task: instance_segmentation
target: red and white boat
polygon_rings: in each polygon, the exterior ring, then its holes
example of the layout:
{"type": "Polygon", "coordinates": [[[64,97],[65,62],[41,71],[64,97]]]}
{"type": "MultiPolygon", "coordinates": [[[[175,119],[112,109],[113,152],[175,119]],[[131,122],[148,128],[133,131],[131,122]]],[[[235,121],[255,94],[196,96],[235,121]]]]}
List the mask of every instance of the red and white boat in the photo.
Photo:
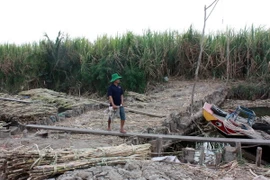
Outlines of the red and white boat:
{"type": "Polygon", "coordinates": [[[247,137],[256,139],[259,138],[257,133],[256,132],[251,126],[255,123],[256,115],[253,111],[247,108],[240,106],[237,107],[236,110],[229,113],[222,110],[216,106],[212,104],[210,104],[206,102],[203,107],[203,115],[206,120],[210,122],[216,128],[225,135],[228,136],[235,137],[233,136],[242,137],[247,137]]]}

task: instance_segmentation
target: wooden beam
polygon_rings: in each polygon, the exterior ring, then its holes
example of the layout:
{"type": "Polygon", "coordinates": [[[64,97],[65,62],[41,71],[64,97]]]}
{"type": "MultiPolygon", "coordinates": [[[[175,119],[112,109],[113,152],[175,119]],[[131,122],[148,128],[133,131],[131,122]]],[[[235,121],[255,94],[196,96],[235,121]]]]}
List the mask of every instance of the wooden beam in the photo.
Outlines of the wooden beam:
{"type": "Polygon", "coordinates": [[[240,160],[242,160],[242,150],[241,143],[240,142],[236,142],[237,153],[240,160]]]}
{"type": "MultiPolygon", "coordinates": [[[[151,113],[137,110],[126,107],[125,106],[125,110],[127,110],[127,111],[139,114],[147,115],[153,117],[158,117],[162,118],[167,116],[166,115],[156,114],[151,113]]],[[[89,100],[97,103],[98,103],[102,105],[107,106],[110,104],[102,102],[95,100],[91,99],[89,100]]]]}
{"type": "Polygon", "coordinates": [[[262,151],[262,148],[261,147],[257,147],[256,158],[256,164],[259,168],[261,165],[262,151]]]}
{"type": "Polygon", "coordinates": [[[163,140],[179,140],[183,141],[200,142],[220,142],[231,143],[240,142],[241,144],[245,144],[266,145],[270,145],[270,140],[252,139],[246,139],[226,138],[215,138],[207,137],[189,136],[173,135],[157,134],[137,133],[122,133],[114,131],[95,130],[85,129],[76,128],[64,127],[50,126],[42,125],[28,124],[30,125],[25,125],[26,128],[43,129],[61,131],[66,131],[76,133],[85,133],[101,135],[124,136],[123,137],[135,136],[143,138],[150,138],[154,139],[159,138],[163,138],[163,140]]]}
{"type": "Polygon", "coordinates": [[[158,137],[156,141],[156,151],[158,156],[161,156],[163,147],[163,141],[162,137],[158,137]]]}
{"type": "Polygon", "coordinates": [[[200,155],[199,160],[199,164],[202,165],[204,164],[205,156],[205,152],[204,154],[205,148],[203,145],[200,147],[200,155]]]}
{"type": "Polygon", "coordinates": [[[163,118],[161,117],[166,117],[166,115],[156,114],[146,112],[133,109],[125,107],[125,108],[127,111],[139,114],[141,114],[153,117],[158,117],[163,118]]]}
{"type": "Polygon", "coordinates": [[[218,151],[215,153],[215,159],[216,157],[215,162],[215,164],[216,170],[222,161],[222,153],[218,151]]]}

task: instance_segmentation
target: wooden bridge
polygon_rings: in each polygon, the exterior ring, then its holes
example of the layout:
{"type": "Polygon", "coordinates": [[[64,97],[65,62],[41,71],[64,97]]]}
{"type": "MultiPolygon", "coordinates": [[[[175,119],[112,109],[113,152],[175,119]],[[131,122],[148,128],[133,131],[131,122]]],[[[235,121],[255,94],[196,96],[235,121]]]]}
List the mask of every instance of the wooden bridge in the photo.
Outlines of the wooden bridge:
{"type": "MultiPolygon", "coordinates": [[[[241,144],[256,145],[256,146],[265,145],[270,146],[270,140],[254,139],[248,139],[226,138],[220,138],[204,137],[192,136],[172,135],[158,134],[136,133],[122,133],[114,131],[94,130],[76,128],[64,127],[51,126],[41,125],[30,124],[24,126],[27,128],[42,129],[60,131],[70,132],[77,133],[83,133],[101,135],[109,135],[113,136],[130,137],[134,137],[147,138],[156,139],[156,154],[161,156],[162,152],[162,148],[163,140],[172,140],[194,142],[222,142],[227,143],[234,144],[234,142],[238,150],[238,152],[242,157],[241,144]]],[[[256,158],[256,163],[259,167],[261,163],[262,162],[261,158],[262,154],[262,148],[258,146],[256,158]]]]}

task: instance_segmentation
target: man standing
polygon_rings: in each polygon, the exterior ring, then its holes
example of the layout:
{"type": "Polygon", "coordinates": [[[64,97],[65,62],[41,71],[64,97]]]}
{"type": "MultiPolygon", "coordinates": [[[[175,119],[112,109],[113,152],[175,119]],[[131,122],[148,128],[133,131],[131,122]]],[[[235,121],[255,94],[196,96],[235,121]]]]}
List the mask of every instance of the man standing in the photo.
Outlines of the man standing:
{"type": "MultiPolygon", "coordinates": [[[[119,84],[122,77],[115,73],[116,74],[112,74],[111,83],[113,83],[109,86],[107,95],[108,95],[109,100],[110,104],[110,108],[114,111],[119,111],[120,115],[121,122],[120,123],[120,132],[122,133],[126,133],[126,131],[124,129],[125,117],[125,113],[123,105],[123,91],[119,84]]],[[[109,132],[111,130],[111,126],[112,116],[109,116],[108,121],[108,128],[109,132]]]]}

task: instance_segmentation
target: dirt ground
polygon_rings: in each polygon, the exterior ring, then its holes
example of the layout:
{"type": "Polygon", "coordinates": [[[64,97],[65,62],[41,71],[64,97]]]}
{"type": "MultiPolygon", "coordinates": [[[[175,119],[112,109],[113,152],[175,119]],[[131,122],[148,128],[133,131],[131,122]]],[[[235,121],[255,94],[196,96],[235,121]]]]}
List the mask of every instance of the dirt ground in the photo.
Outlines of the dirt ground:
{"type": "MultiPolygon", "coordinates": [[[[218,170],[208,169],[203,167],[183,164],[175,164],[146,161],[130,163],[122,166],[110,167],[95,167],[85,170],[77,170],[67,173],[55,179],[63,180],[74,179],[154,179],[221,179],[225,180],[238,179],[247,179],[262,178],[253,173],[250,166],[230,165],[226,168],[218,170]]],[[[176,80],[170,80],[170,81],[157,87],[151,89],[145,94],[146,99],[142,102],[134,97],[126,95],[125,99],[124,106],[130,108],[154,114],[164,115],[164,117],[153,117],[126,111],[126,120],[125,129],[129,132],[137,132],[142,133],[154,128],[161,127],[163,122],[168,115],[173,112],[184,112],[190,103],[191,93],[193,82],[176,80]]],[[[38,135],[45,130],[33,130],[21,133],[17,133],[6,138],[0,138],[0,149],[13,149],[22,146],[30,146],[37,145],[41,149],[49,146],[54,149],[59,148],[85,148],[94,147],[113,146],[129,142],[130,139],[113,136],[105,136],[86,134],[72,134],[65,132],[47,131],[49,135],[45,138],[38,135]]],[[[54,123],[55,126],[60,126],[78,128],[84,128],[98,130],[107,130],[107,116],[106,112],[107,107],[90,110],[76,117],[66,118],[54,123]]],[[[214,91],[219,88],[224,87],[224,82],[218,81],[201,81],[197,83],[194,99],[194,101],[200,100],[214,91]]],[[[112,126],[112,131],[119,131],[120,124],[118,119],[114,119],[112,126]]],[[[107,102],[106,97],[96,98],[97,101],[107,102]]]]}
{"type": "MultiPolygon", "coordinates": [[[[163,122],[170,113],[185,111],[190,103],[191,93],[193,82],[172,80],[167,83],[161,85],[147,92],[145,97],[144,102],[138,100],[134,97],[127,95],[125,98],[124,107],[154,114],[164,115],[164,117],[153,117],[146,115],[134,113],[126,111],[126,120],[125,129],[129,132],[137,132],[142,133],[155,128],[161,127],[163,122]]],[[[119,145],[129,140],[114,136],[102,136],[87,134],[72,134],[63,132],[49,131],[47,139],[36,135],[44,130],[32,130],[27,132],[27,137],[22,134],[17,134],[8,138],[0,139],[1,146],[7,148],[13,148],[19,145],[30,145],[36,143],[40,148],[50,146],[53,148],[73,147],[78,148],[119,145]]],[[[107,122],[108,116],[106,112],[107,107],[102,107],[104,108],[90,110],[78,116],[63,119],[54,123],[55,126],[71,127],[76,128],[84,128],[96,130],[107,130],[107,122]]],[[[210,82],[206,81],[197,82],[197,89],[194,97],[194,101],[199,100],[219,88],[223,87],[223,82],[213,81],[210,82]]],[[[117,117],[112,123],[112,131],[119,131],[120,123],[119,119],[117,117]]],[[[95,99],[102,102],[108,102],[104,96],[100,98],[95,99]]]]}
{"type": "Polygon", "coordinates": [[[188,164],[175,164],[163,162],[143,161],[136,161],[134,162],[129,162],[124,165],[112,166],[105,166],[93,167],[88,169],[80,170],[76,170],[71,172],[67,172],[55,179],[60,180],[70,180],[85,179],[102,180],[100,179],[109,180],[136,180],[201,180],[218,180],[267,180],[266,176],[256,174],[256,173],[265,174],[267,175],[267,170],[258,168],[251,164],[240,165],[235,161],[226,164],[219,169],[213,169],[207,168],[203,166],[199,166],[188,164]]]}

